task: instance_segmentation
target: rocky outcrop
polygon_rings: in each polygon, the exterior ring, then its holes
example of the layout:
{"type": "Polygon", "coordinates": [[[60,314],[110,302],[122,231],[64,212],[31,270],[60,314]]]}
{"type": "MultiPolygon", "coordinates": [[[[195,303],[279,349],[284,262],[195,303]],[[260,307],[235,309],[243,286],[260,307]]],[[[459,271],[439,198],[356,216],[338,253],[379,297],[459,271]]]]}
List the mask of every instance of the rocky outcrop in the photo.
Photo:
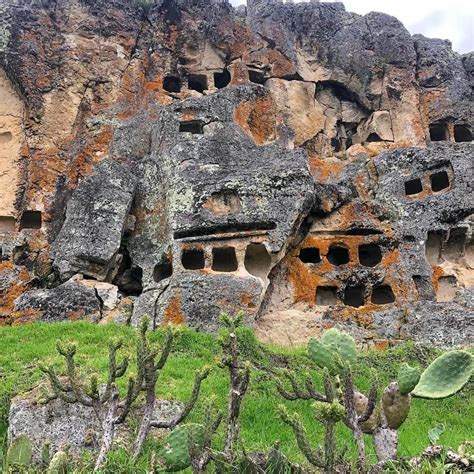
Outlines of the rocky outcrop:
{"type": "Polygon", "coordinates": [[[251,0],[236,11],[228,2],[177,0],[152,2],[148,5],[122,0],[81,1],[57,0],[54,9],[34,1],[28,7],[13,0],[5,3],[0,30],[0,96],[7,99],[0,107],[0,172],[9,185],[0,197],[1,298],[0,318],[7,323],[32,319],[53,320],[81,318],[137,323],[148,313],[154,327],[168,323],[185,323],[202,330],[216,330],[219,312],[243,309],[261,339],[284,343],[299,343],[335,324],[348,328],[363,344],[383,346],[401,338],[411,337],[440,344],[471,344],[472,304],[467,296],[473,284],[472,237],[472,86],[474,79],[472,54],[458,55],[448,41],[411,36],[397,19],[377,12],[362,16],[346,11],[342,3],[284,3],[268,0],[251,0]],[[10,145],[6,153],[1,143],[4,134],[10,145]],[[462,314],[457,325],[447,314],[462,314]]]}
{"type": "MultiPolygon", "coordinates": [[[[93,409],[77,403],[70,404],[58,399],[52,400],[46,403],[41,401],[41,389],[46,390],[46,387],[41,387],[31,392],[14,397],[11,402],[9,413],[8,440],[9,444],[21,436],[27,436],[32,445],[34,463],[41,463],[45,445],[49,445],[49,452],[51,457],[57,452],[67,447],[69,455],[74,458],[78,458],[84,450],[97,450],[101,434],[101,425],[93,409]]],[[[169,421],[182,409],[183,405],[178,400],[157,400],[154,415],[156,420],[169,421]]],[[[119,425],[116,443],[121,446],[130,447],[133,437],[128,427],[119,425]]],[[[140,408],[136,408],[133,416],[139,415],[140,408]]],[[[156,432],[160,430],[151,430],[156,432]]]]}
{"type": "Polygon", "coordinates": [[[93,175],[80,183],[68,202],[65,221],[52,247],[52,253],[54,260],[53,266],[57,269],[62,279],[66,279],[78,273],[93,277],[99,280],[105,280],[110,272],[117,263],[117,256],[134,195],[136,179],[130,172],[114,161],[104,161],[97,168],[93,175]]]}
{"type": "MultiPolygon", "coordinates": [[[[78,320],[85,319],[96,322],[100,320],[100,315],[101,305],[94,288],[86,287],[75,281],[69,281],[52,289],[37,289],[26,292],[15,300],[15,310],[20,313],[26,313],[29,320],[34,319],[43,321],[54,322],[66,320],[78,320]]],[[[21,322],[22,317],[18,317],[16,321],[21,322]]]]}

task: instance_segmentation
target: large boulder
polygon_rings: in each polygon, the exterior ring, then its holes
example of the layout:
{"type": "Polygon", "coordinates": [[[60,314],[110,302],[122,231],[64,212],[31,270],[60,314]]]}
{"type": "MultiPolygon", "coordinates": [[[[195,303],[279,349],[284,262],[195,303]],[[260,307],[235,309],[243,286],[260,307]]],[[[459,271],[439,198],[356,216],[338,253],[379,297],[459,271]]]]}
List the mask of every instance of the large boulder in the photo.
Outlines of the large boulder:
{"type": "MultiPolygon", "coordinates": [[[[93,409],[77,403],[70,404],[58,399],[52,400],[45,404],[41,403],[41,390],[47,387],[39,387],[32,391],[15,397],[11,401],[9,416],[8,439],[9,444],[22,435],[26,435],[32,443],[34,463],[41,462],[41,453],[44,445],[49,444],[51,455],[69,445],[70,456],[78,457],[82,450],[97,450],[101,434],[101,426],[93,409]]],[[[174,400],[157,400],[154,415],[156,419],[166,421],[172,419],[183,407],[181,402],[174,400]]],[[[133,433],[130,433],[128,425],[119,425],[116,438],[116,442],[127,448],[131,446],[133,433]]],[[[133,416],[140,416],[140,409],[133,411],[133,416]]],[[[152,434],[157,434],[157,430],[152,430],[152,434]]]]}
{"type": "Polygon", "coordinates": [[[116,259],[133,199],[136,185],[136,179],[125,167],[114,161],[108,160],[99,165],[92,176],[85,178],[78,186],[68,203],[66,213],[66,219],[53,245],[54,264],[64,281],[77,273],[81,273],[102,280],[113,277],[109,274],[117,263],[116,259]]]}
{"type": "Polygon", "coordinates": [[[74,279],[72,279],[54,289],[37,289],[25,292],[15,300],[15,310],[17,313],[17,319],[44,321],[47,322],[57,322],[67,320],[87,320],[97,322],[101,319],[102,304],[95,289],[84,285],[74,279]]]}

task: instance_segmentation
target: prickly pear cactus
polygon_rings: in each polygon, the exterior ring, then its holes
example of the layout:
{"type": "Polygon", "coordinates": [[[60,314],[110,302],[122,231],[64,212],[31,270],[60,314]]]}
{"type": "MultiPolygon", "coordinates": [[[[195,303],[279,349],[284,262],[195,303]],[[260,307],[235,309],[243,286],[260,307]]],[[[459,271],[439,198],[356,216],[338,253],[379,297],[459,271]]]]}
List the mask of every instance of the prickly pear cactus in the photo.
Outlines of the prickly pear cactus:
{"type": "Polygon", "coordinates": [[[321,343],[325,345],[325,346],[338,354],[343,361],[352,364],[356,362],[357,356],[357,350],[355,340],[349,334],[342,332],[335,328],[331,328],[322,335],[321,339],[321,343]]]}
{"type": "Polygon", "coordinates": [[[54,454],[48,467],[47,474],[66,474],[68,470],[69,458],[67,452],[63,451],[59,451],[54,454]]]}
{"type": "Polygon", "coordinates": [[[334,375],[340,372],[342,362],[352,364],[356,362],[357,356],[357,350],[355,340],[349,335],[335,328],[331,328],[323,334],[320,340],[311,339],[308,345],[308,350],[310,355],[319,367],[328,369],[331,374],[334,375]]]}
{"type": "Polygon", "coordinates": [[[392,382],[385,390],[382,397],[381,404],[383,412],[386,418],[387,424],[390,429],[398,429],[406,419],[409,413],[411,403],[411,399],[410,395],[404,395],[400,393],[397,382],[392,382]]]}
{"type": "Polygon", "coordinates": [[[332,351],[325,346],[319,341],[312,338],[308,344],[308,351],[310,356],[316,363],[320,368],[327,368],[330,374],[334,374],[337,373],[338,369],[334,355],[332,351]]]}
{"type": "Polygon", "coordinates": [[[23,434],[18,437],[12,441],[7,451],[6,458],[6,464],[9,468],[18,467],[24,468],[29,466],[32,461],[32,443],[26,435],[23,434]]]}
{"type": "Polygon", "coordinates": [[[191,461],[189,451],[189,435],[191,429],[193,438],[198,445],[202,445],[204,442],[204,429],[203,425],[197,424],[186,424],[179,426],[170,433],[165,440],[163,445],[158,453],[157,460],[167,472],[173,472],[183,470],[190,466],[191,461]]]}
{"type": "MultiPolygon", "coordinates": [[[[380,423],[380,414],[378,410],[374,410],[372,414],[366,422],[360,423],[360,427],[364,433],[373,433],[380,423]]],[[[356,411],[359,416],[365,413],[367,406],[368,402],[368,398],[363,394],[356,391],[354,394],[354,406],[356,411]]]]}
{"type": "Polygon", "coordinates": [[[412,392],[413,397],[431,399],[439,399],[446,398],[455,394],[468,382],[474,371],[474,356],[465,351],[451,351],[442,355],[432,362],[422,374],[418,383],[412,392]]]}
{"type": "Polygon", "coordinates": [[[412,367],[406,363],[403,363],[400,367],[397,379],[399,387],[400,393],[403,395],[410,393],[415,387],[418,383],[420,379],[421,372],[419,368],[412,367]]]}

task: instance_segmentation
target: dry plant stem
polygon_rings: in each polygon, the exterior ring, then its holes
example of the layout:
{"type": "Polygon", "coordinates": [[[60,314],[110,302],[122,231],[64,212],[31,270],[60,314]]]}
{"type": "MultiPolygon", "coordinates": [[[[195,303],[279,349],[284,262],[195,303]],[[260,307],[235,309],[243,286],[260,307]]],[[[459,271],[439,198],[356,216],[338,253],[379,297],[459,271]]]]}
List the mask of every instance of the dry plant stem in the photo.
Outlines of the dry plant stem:
{"type": "Polygon", "coordinates": [[[226,440],[224,450],[224,456],[231,465],[235,459],[239,433],[239,420],[241,404],[248,387],[250,376],[250,371],[249,367],[241,368],[239,361],[239,352],[237,338],[234,327],[232,327],[229,335],[228,352],[228,356],[224,362],[229,367],[230,386],[228,404],[228,413],[226,423],[226,440]]]}
{"type": "Polygon", "coordinates": [[[212,413],[213,403],[206,404],[204,428],[204,438],[201,451],[192,434],[192,431],[188,432],[190,433],[188,441],[189,445],[189,450],[191,461],[191,467],[194,474],[201,474],[205,472],[207,466],[212,459],[211,446],[213,434],[216,432],[222,421],[223,416],[222,412],[219,411],[214,421],[212,418],[212,413]]]}
{"type": "Polygon", "coordinates": [[[145,337],[143,338],[141,344],[143,348],[142,358],[144,367],[143,376],[146,396],[144,410],[136,440],[133,447],[133,459],[136,461],[141,453],[146,438],[151,427],[172,429],[185,420],[194,406],[198,398],[202,382],[209,375],[209,370],[206,369],[196,374],[192,393],[190,398],[181,412],[174,418],[166,422],[153,420],[154,411],[156,400],[156,386],[160,373],[166,362],[171,351],[172,344],[174,337],[172,333],[168,333],[160,359],[155,364],[156,353],[150,351],[145,337]]]}
{"type": "Polygon", "coordinates": [[[140,353],[138,356],[143,367],[143,373],[142,378],[146,395],[144,410],[139,429],[133,448],[133,460],[137,460],[141,452],[152,422],[156,399],[156,386],[161,370],[164,366],[170,354],[174,337],[171,333],[167,334],[163,350],[157,363],[155,364],[156,352],[151,351],[146,336],[146,327],[144,324],[141,330],[140,353]]]}
{"type": "Polygon", "coordinates": [[[364,413],[358,417],[358,423],[360,424],[366,422],[372,415],[374,411],[376,405],[378,393],[377,388],[378,383],[377,378],[373,374],[372,379],[371,386],[368,397],[368,401],[366,409],[364,413]]]}
{"type": "Polygon", "coordinates": [[[363,433],[359,425],[359,418],[356,411],[354,401],[354,391],[352,373],[350,367],[346,366],[343,372],[344,398],[344,402],[346,415],[344,421],[352,432],[357,445],[358,455],[357,464],[360,471],[365,471],[366,461],[365,445],[363,433]]]}
{"type": "MultiPolygon", "coordinates": [[[[336,421],[329,419],[324,420],[325,430],[325,466],[328,472],[332,472],[335,462],[337,448],[336,431],[335,433],[336,421]]],[[[328,403],[332,403],[336,396],[334,386],[331,380],[329,373],[325,371],[323,380],[326,394],[325,398],[328,403]]]]}
{"type": "Polygon", "coordinates": [[[94,472],[100,470],[112,446],[115,432],[115,421],[119,400],[119,393],[116,386],[112,385],[110,390],[107,413],[102,425],[103,432],[99,454],[94,468],[94,472]]]}

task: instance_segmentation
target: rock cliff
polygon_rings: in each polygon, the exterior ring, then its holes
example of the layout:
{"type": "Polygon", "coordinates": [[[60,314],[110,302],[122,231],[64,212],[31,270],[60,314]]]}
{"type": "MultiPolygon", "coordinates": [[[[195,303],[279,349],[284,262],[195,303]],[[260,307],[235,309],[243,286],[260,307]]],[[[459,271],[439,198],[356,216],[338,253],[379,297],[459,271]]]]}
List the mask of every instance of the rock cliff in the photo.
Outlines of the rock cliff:
{"type": "Polygon", "coordinates": [[[216,330],[219,312],[242,309],[262,340],[291,344],[301,343],[335,323],[355,334],[364,345],[384,346],[405,337],[442,345],[474,343],[473,144],[474,52],[463,56],[453,52],[449,41],[412,36],[396,18],[376,12],[361,16],[347,11],[342,3],[285,3],[275,0],[248,0],[247,7],[234,8],[224,0],[4,0],[0,9],[0,324],[83,319],[137,324],[146,313],[154,325],[183,322],[203,330],[216,330]]]}

